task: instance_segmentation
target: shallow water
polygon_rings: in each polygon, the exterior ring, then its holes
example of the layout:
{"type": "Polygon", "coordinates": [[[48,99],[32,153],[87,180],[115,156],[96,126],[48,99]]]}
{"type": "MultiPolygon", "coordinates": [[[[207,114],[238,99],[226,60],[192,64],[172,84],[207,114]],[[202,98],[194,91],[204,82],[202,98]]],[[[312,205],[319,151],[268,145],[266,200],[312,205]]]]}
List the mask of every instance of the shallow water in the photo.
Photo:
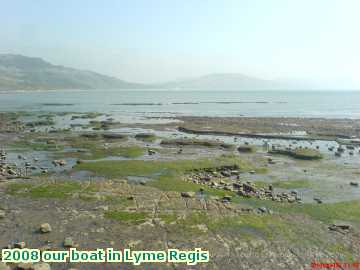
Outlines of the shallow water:
{"type": "MultiPolygon", "coordinates": [[[[0,93],[0,111],[29,111],[45,113],[50,112],[99,112],[109,115],[102,115],[94,119],[81,119],[71,120],[71,114],[53,116],[56,128],[67,128],[72,124],[86,125],[91,120],[105,120],[110,117],[123,124],[130,123],[164,123],[174,120],[161,118],[186,115],[193,116],[262,116],[345,118],[360,118],[360,92],[304,92],[294,91],[290,92],[280,91],[211,92],[147,91],[105,91],[74,91],[28,92],[0,93]]],[[[217,139],[237,146],[246,143],[258,145],[258,152],[262,155],[266,155],[266,149],[262,147],[266,141],[269,147],[273,145],[288,147],[290,143],[294,148],[299,146],[313,148],[317,146],[324,156],[322,163],[332,166],[341,166],[341,173],[337,175],[326,175],[327,171],[317,168],[305,174],[298,165],[290,166],[288,161],[279,163],[279,170],[273,170],[272,175],[251,175],[252,180],[272,180],[273,177],[285,180],[289,178],[289,168],[292,173],[291,177],[304,177],[320,184],[312,189],[297,189],[304,202],[312,202],[314,196],[320,197],[327,202],[355,199],[360,196],[360,188],[349,187],[349,181],[355,177],[350,173],[360,167],[360,159],[359,146],[355,149],[353,157],[348,149],[340,158],[335,157],[333,152],[329,151],[328,147],[338,147],[338,143],[334,141],[297,141],[274,139],[269,140],[231,136],[220,136],[185,134],[173,129],[159,131],[129,127],[113,128],[111,131],[130,135],[128,143],[143,144],[131,137],[138,133],[155,133],[158,137],[177,138],[217,139]]],[[[67,165],[63,167],[56,167],[50,162],[53,158],[50,153],[38,151],[28,151],[22,154],[26,159],[18,159],[17,152],[9,153],[8,161],[24,167],[26,162],[38,159],[35,165],[39,168],[30,172],[36,174],[41,172],[41,167],[48,168],[50,172],[55,172],[54,177],[64,176],[71,179],[90,180],[102,180],[103,178],[86,171],[71,171],[72,166],[76,165],[76,158],[66,158],[67,165]]],[[[152,156],[146,155],[136,158],[141,160],[164,159],[168,158],[167,154],[158,153],[152,156]]],[[[201,147],[192,154],[192,158],[203,156],[209,156],[210,150],[201,147]]],[[[130,182],[146,181],[150,180],[141,176],[127,177],[130,182]]],[[[31,121],[37,120],[35,115],[22,116],[20,120],[31,121]]],[[[122,160],[127,158],[119,157],[106,157],[105,160],[122,160]]],[[[154,147],[159,147],[159,140],[152,143],[142,143],[154,147]]],[[[35,128],[42,131],[48,130],[49,126],[35,128]]],[[[75,131],[84,131],[81,126],[71,129],[75,131]]],[[[304,132],[290,134],[296,136],[304,136],[304,132]]],[[[278,159],[287,159],[287,157],[274,157],[278,159]]]]}
{"type": "Polygon", "coordinates": [[[360,118],[360,91],[241,91],[237,92],[221,91],[204,92],[200,91],[149,91],[99,90],[92,90],[82,91],[65,90],[61,91],[37,91],[15,92],[0,92],[0,111],[22,111],[85,112],[95,111],[105,113],[111,113],[120,116],[125,120],[136,121],[142,120],[146,117],[170,117],[182,115],[193,116],[256,116],[313,117],[336,118],[360,118]]]}

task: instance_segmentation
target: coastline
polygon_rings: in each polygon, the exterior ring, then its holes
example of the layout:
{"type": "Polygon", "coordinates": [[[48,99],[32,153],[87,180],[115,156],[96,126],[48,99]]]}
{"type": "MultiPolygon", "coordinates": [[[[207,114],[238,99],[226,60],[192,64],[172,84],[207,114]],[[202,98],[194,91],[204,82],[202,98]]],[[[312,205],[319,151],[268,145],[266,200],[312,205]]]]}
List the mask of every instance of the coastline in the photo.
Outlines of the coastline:
{"type": "MultiPolygon", "coordinates": [[[[308,268],[312,260],[330,256],[339,260],[351,254],[351,260],[358,260],[360,224],[360,195],[358,185],[360,157],[359,145],[349,140],[339,142],[339,138],[352,138],[358,136],[360,120],[311,118],[231,117],[163,117],[163,123],[128,123],[120,121],[112,113],[42,112],[0,113],[1,158],[0,185],[1,246],[20,246],[44,250],[74,247],[91,250],[95,248],[122,247],[140,250],[155,250],[173,248],[190,250],[200,246],[210,251],[210,261],[206,269],[217,269],[219,264],[229,269],[244,269],[258,265],[258,259],[270,260],[269,269],[278,269],[284,257],[292,268],[308,268]],[[51,230],[44,233],[38,231],[50,226],[51,230]],[[322,240],[314,242],[314,234],[322,240]],[[333,244],[342,242],[340,247],[333,244]]],[[[83,263],[70,265],[84,270],[92,264],[83,263]]],[[[51,264],[54,269],[63,268],[66,264],[51,264]]],[[[101,267],[112,268],[112,264],[100,263],[101,267]]],[[[163,265],[158,269],[173,269],[173,266],[163,265]]]]}

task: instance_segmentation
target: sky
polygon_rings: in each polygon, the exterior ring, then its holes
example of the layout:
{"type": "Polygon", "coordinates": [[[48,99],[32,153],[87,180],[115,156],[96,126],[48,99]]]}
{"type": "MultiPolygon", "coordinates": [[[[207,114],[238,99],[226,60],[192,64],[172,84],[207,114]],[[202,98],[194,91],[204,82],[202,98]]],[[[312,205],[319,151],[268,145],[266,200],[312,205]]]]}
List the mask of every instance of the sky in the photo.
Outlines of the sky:
{"type": "Polygon", "coordinates": [[[266,79],[294,80],[311,82],[326,87],[360,88],[360,15],[360,0],[354,0],[127,0],[65,0],[59,1],[37,0],[0,0],[0,53],[12,53],[40,57],[55,64],[96,71],[130,81],[148,83],[159,82],[214,73],[240,73],[266,79]]]}

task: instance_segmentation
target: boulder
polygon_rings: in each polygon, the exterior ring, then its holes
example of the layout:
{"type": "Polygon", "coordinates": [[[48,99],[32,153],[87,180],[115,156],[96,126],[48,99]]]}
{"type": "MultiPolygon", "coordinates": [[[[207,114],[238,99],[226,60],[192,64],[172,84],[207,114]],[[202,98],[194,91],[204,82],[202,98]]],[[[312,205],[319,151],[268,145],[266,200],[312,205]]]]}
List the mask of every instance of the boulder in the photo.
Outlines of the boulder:
{"type": "Polygon", "coordinates": [[[79,158],[76,162],[77,164],[81,164],[85,162],[84,161],[80,159],[79,158]]]}
{"type": "Polygon", "coordinates": [[[75,243],[71,237],[66,237],[64,240],[63,246],[65,247],[72,248],[70,247],[75,247],[75,243]]]}
{"type": "Polygon", "coordinates": [[[237,148],[238,152],[243,153],[251,153],[256,152],[256,147],[254,146],[250,146],[247,142],[247,145],[245,142],[245,145],[242,145],[237,148]]]}
{"type": "Polygon", "coordinates": [[[60,166],[65,166],[67,164],[66,160],[60,159],[62,160],[55,160],[52,162],[55,166],[59,165],[60,166]]]}
{"type": "Polygon", "coordinates": [[[231,196],[225,196],[222,198],[222,202],[230,202],[231,200],[231,196]]]}
{"type": "Polygon", "coordinates": [[[8,169],[7,173],[10,175],[16,175],[17,174],[15,170],[11,169],[8,169]]]}
{"type": "Polygon", "coordinates": [[[246,183],[244,183],[243,186],[245,192],[256,192],[256,188],[250,184],[246,183]]]}
{"type": "Polygon", "coordinates": [[[352,227],[348,224],[333,224],[329,226],[329,230],[333,231],[342,232],[348,232],[351,228],[352,227]]]}
{"type": "Polygon", "coordinates": [[[181,192],[181,196],[185,198],[194,198],[196,194],[196,193],[191,191],[189,192],[181,192]]]}
{"type": "Polygon", "coordinates": [[[320,204],[323,202],[320,198],[314,198],[314,202],[315,201],[320,204]]]}
{"type": "Polygon", "coordinates": [[[123,134],[113,133],[105,133],[101,135],[103,136],[102,137],[105,139],[123,139],[127,138],[127,136],[123,134]]]}
{"type": "Polygon", "coordinates": [[[40,229],[39,229],[41,233],[48,233],[52,231],[52,229],[49,223],[44,223],[40,225],[40,229]]]}
{"type": "Polygon", "coordinates": [[[222,171],[221,174],[225,177],[231,177],[231,173],[227,171],[222,171]]]}
{"type": "Polygon", "coordinates": [[[261,213],[266,213],[268,211],[266,207],[259,207],[257,210],[261,213]]]}

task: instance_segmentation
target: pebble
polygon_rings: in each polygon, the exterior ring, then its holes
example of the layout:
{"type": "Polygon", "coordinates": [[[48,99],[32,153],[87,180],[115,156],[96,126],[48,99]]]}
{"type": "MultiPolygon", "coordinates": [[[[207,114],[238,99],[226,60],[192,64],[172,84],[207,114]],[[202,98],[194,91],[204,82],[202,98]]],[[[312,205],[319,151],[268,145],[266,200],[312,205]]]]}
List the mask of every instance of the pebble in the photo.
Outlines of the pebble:
{"type": "Polygon", "coordinates": [[[52,229],[49,223],[44,223],[40,225],[40,232],[43,233],[48,233],[52,231],[52,229]]]}
{"type": "Polygon", "coordinates": [[[314,198],[314,202],[315,201],[320,204],[323,202],[320,198],[314,198]]]}
{"type": "Polygon", "coordinates": [[[71,247],[69,248],[74,247],[75,247],[75,244],[72,238],[70,237],[66,237],[64,240],[63,246],[66,247],[71,247]]]}

